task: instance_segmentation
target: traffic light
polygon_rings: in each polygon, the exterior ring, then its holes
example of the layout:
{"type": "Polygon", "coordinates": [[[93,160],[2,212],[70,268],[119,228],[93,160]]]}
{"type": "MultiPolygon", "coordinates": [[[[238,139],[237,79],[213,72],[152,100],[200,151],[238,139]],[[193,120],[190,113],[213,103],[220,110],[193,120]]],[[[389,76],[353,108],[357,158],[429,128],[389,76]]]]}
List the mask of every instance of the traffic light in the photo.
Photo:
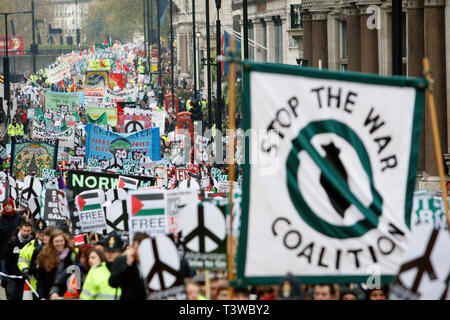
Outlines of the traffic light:
{"type": "Polygon", "coordinates": [[[0,75],[0,84],[3,84],[4,82],[4,75],[0,75]]]}

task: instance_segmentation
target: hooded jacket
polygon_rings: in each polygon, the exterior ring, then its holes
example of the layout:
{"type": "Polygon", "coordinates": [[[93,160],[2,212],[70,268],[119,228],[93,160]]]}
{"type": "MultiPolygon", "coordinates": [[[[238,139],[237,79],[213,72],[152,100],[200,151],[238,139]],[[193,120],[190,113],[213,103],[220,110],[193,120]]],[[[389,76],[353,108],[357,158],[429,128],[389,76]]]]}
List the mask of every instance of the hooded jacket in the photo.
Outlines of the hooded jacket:
{"type": "Polygon", "coordinates": [[[7,214],[4,210],[0,220],[0,260],[3,260],[6,246],[9,240],[13,235],[14,230],[19,227],[24,220],[24,218],[13,210],[13,211],[7,214]]]}

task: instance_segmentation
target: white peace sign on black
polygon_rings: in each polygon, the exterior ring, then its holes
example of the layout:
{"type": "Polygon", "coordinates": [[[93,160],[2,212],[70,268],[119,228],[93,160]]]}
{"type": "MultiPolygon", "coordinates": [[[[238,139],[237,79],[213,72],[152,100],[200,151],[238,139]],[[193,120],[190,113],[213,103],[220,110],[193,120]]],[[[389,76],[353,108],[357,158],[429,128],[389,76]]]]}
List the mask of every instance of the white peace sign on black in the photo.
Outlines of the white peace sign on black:
{"type": "Polygon", "coordinates": [[[226,223],[224,215],[220,209],[210,203],[197,204],[189,203],[182,211],[179,223],[182,234],[184,244],[187,249],[194,252],[206,253],[214,251],[223,244],[226,236],[226,223]]]}
{"type": "Polygon", "coordinates": [[[128,194],[124,189],[111,189],[105,192],[105,197],[108,202],[109,200],[109,205],[104,206],[104,210],[106,218],[107,226],[107,234],[115,230],[118,231],[128,231],[128,213],[127,208],[126,201],[128,194]]]}
{"type": "Polygon", "coordinates": [[[161,234],[153,238],[144,239],[140,244],[138,250],[140,261],[140,269],[143,276],[147,281],[148,288],[154,291],[164,290],[171,287],[180,277],[181,272],[180,271],[181,264],[178,251],[173,240],[166,236],[161,234]]]}
{"type": "Polygon", "coordinates": [[[140,131],[144,129],[144,125],[142,125],[139,121],[135,120],[132,120],[127,123],[125,127],[125,132],[128,133],[136,132],[140,131]]]}

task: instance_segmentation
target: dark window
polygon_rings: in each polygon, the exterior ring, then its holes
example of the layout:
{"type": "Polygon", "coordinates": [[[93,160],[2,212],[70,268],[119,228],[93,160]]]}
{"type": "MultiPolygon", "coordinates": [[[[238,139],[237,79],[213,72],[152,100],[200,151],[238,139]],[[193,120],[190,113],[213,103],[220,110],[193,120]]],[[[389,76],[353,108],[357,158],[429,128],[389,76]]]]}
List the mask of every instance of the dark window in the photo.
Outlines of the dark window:
{"type": "Polygon", "coordinates": [[[290,7],[290,13],[291,29],[294,29],[303,28],[303,16],[301,10],[301,4],[291,4],[290,7]]]}

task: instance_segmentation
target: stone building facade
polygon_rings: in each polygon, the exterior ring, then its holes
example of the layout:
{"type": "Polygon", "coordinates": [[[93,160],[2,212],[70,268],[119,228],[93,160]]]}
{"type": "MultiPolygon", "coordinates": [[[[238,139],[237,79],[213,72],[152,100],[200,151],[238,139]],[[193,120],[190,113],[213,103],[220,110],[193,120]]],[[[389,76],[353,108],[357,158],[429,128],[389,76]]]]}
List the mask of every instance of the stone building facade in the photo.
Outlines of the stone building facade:
{"type": "MultiPolygon", "coordinates": [[[[80,29],[80,42],[82,43],[86,41],[82,26],[83,17],[87,16],[89,5],[93,0],[52,0],[54,7],[54,18],[51,22],[51,27],[54,29],[62,29],[63,44],[77,44],[77,29],[80,29]]],[[[60,34],[55,34],[53,37],[54,43],[60,43],[60,34]]]]}
{"type": "MultiPolygon", "coordinates": [[[[301,10],[303,17],[303,59],[308,60],[309,66],[318,67],[321,60],[322,67],[335,70],[363,72],[384,75],[392,75],[391,1],[356,0],[303,0],[301,10]]],[[[402,37],[403,65],[403,75],[411,77],[423,77],[423,57],[429,57],[434,85],[434,93],[442,151],[447,161],[447,166],[450,167],[450,130],[449,126],[450,118],[450,0],[403,0],[403,33],[402,37]]],[[[417,188],[440,189],[439,180],[430,120],[426,102],[423,123],[423,130],[419,160],[417,188]]]]}

